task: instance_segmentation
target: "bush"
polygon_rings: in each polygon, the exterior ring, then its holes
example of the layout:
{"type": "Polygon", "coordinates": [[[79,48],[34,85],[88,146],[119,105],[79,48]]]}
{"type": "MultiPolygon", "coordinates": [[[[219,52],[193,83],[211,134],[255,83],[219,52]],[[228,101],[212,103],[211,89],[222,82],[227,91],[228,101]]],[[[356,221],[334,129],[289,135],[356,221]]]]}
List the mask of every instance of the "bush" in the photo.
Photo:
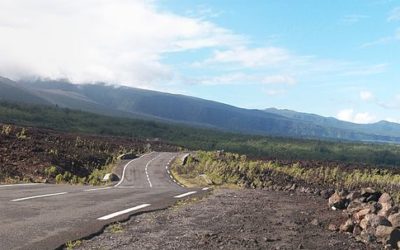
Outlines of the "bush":
{"type": "Polygon", "coordinates": [[[56,166],[51,166],[49,167],[44,170],[45,174],[48,178],[54,178],[58,173],[58,171],[56,166]]]}
{"type": "Polygon", "coordinates": [[[58,174],[55,179],[57,184],[59,184],[63,182],[64,180],[63,179],[63,175],[62,174],[58,174]]]}

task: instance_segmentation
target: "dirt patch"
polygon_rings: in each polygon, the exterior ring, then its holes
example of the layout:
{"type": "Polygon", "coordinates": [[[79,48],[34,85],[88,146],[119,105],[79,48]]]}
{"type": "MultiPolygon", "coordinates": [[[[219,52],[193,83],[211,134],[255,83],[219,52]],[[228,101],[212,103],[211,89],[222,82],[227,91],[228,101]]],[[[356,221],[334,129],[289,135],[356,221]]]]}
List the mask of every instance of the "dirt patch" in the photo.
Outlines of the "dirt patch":
{"type": "Polygon", "coordinates": [[[0,183],[10,181],[40,181],[47,177],[44,170],[48,167],[55,166],[62,174],[66,171],[78,176],[84,177],[90,174],[93,170],[101,167],[112,161],[115,157],[122,153],[133,151],[139,153],[149,149],[161,151],[175,151],[177,147],[161,142],[151,142],[139,140],[134,138],[90,135],[71,133],[64,133],[51,130],[0,124],[0,183]]]}
{"type": "Polygon", "coordinates": [[[377,245],[371,245],[367,246],[346,234],[330,231],[327,228],[330,223],[345,219],[341,212],[331,211],[325,205],[327,201],[315,195],[297,193],[293,194],[286,192],[259,190],[217,190],[215,194],[199,202],[195,202],[161,211],[132,217],[128,222],[108,227],[104,233],[90,240],[84,242],[76,249],[380,249],[377,245]]]}

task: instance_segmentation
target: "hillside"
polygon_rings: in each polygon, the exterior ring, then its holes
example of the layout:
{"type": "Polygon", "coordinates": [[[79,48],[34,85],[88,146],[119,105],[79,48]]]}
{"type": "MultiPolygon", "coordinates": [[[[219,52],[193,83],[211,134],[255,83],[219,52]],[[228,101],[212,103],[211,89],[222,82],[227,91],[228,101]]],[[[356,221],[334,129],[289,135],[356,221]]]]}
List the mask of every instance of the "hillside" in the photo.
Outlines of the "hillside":
{"type": "Polygon", "coordinates": [[[127,87],[119,87],[102,84],[90,84],[74,85],[66,81],[53,81],[15,82],[2,78],[0,78],[0,87],[3,91],[0,100],[15,102],[35,103],[55,105],[67,108],[91,112],[104,115],[122,117],[137,118],[199,126],[209,128],[214,128],[225,131],[259,135],[267,135],[287,137],[348,140],[359,141],[400,142],[400,126],[396,124],[381,123],[369,125],[362,125],[342,122],[332,118],[327,118],[314,115],[304,115],[300,113],[290,112],[254,110],[244,109],[212,101],[191,97],[127,87]],[[21,94],[11,94],[17,90],[25,94],[26,98],[21,94]],[[390,130],[386,127],[390,125],[390,130]]]}
{"type": "Polygon", "coordinates": [[[0,123],[21,125],[34,127],[49,128],[65,132],[75,132],[91,134],[119,136],[135,138],[151,141],[156,141],[160,140],[194,150],[200,149],[207,150],[224,150],[248,155],[253,158],[270,159],[289,161],[300,161],[307,160],[316,161],[315,165],[325,161],[337,162],[335,161],[357,164],[398,166],[400,162],[400,145],[359,143],[297,139],[282,137],[270,137],[223,132],[219,130],[208,129],[136,119],[104,116],[86,112],[56,107],[4,103],[0,103],[0,123]]]}
{"type": "Polygon", "coordinates": [[[400,124],[395,123],[386,121],[381,121],[376,123],[370,124],[357,124],[349,122],[339,120],[335,118],[331,117],[325,117],[313,114],[304,113],[283,109],[269,108],[264,110],[265,112],[273,114],[280,115],[286,117],[290,119],[296,119],[304,122],[308,122],[316,124],[320,126],[336,128],[340,129],[360,131],[364,133],[371,134],[375,134],[398,137],[400,132],[400,124]]]}

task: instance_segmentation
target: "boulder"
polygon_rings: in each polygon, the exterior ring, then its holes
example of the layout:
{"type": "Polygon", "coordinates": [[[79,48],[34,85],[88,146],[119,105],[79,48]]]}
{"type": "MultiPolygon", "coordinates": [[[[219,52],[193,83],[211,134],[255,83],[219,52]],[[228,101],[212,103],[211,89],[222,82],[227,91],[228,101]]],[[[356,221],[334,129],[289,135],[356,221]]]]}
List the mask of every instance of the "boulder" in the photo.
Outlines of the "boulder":
{"type": "Polygon", "coordinates": [[[328,230],[333,231],[338,231],[339,229],[340,228],[336,225],[332,223],[328,225],[328,230]]]}
{"type": "Polygon", "coordinates": [[[358,239],[365,243],[368,243],[373,242],[377,239],[376,238],[374,234],[374,230],[372,229],[369,229],[361,231],[360,236],[359,234],[358,239]]]}
{"type": "Polygon", "coordinates": [[[393,205],[394,207],[394,202],[391,196],[387,193],[383,193],[379,199],[378,204],[380,204],[380,209],[378,213],[378,215],[388,217],[390,214],[392,210],[393,205]]]}
{"type": "Polygon", "coordinates": [[[377,214],[367,214],[360,222],[360,227],[364,230],[368,230],[366,229],[372,228],[374,229],[380,225],[387,226],[392,226],[392,225],[385,217],[376,215],[377,214]]]}
{"type": "Polygon", "coordinates": [[[387,239],[387,243],[391,245],[393,249],[399,249],[400,245],[400,230],[397,228],[395,228],[391,233],[388,240],[387,239]]]}
{"type": "Polygon", "coordinates": [[[374,193],[376,193],[376,190],[370,187],[366,187],[368,188],[362,188],[361,191],[361,195],[364,196],[367,194],[368,195],[374,193]]]}
{"type": "Polygon", "coordinates": [[[385,244],[388,240],[389,239],[392,232],[395,228],[388,226],[380,225],[376,228],[375,232],[375,236],[378,242],[384,243],[385,244]]]}
{"type": "Polygon", "coordinates": [[[381,193],[380,192],[375,190],[371,188],[363,188],[361,192],[361,195],[360,200],[364,202],[368,202],[373,201],[377,202],[379,199],[381,195],[381,193]]]}
{"type": "Polygon", "coordinates": [[[361,223],[359,222],[364,219],[365,216],[371,212],[371,209],[369,208],[365,208],[353,214],[354,221],[355,220],[357,223],[361,223]]]}
{"type": "Polygon", "coordinates": [[[353,223],[352,219],[348,219],[347,221],[343,223],[340,227],[340,231],[345,232],[349,232],[349,233],[353,232],[354,228],[354,221],[353,223]]]}
{"type": "Polygon", "coordinates": [[[383,193],[380,197],[378,201],[380,204],[384,204],[386,203],[391,205],[392,207],[394,204],[394,202],[391,196],[387,193],[383,193]]]}
{"type": "Polygon", "coordinates": [[[329,207],[330,207],[335,210],[338,209],[346,209],[349,204],[349,200],[342,196],[340,196],[338,192],[336,192],[329,198],[328,203],[329,207]]]}
{"type": "Polygon", "coordinates": [[[369,206],[364,203],[361,202],[357,200],[354,200],[350,202],[347,208],[347,211],[345,211],[349,214],[353,214],[358,212],[359,211],[369,207],[369,206]]]}
{"type": "Polygon", "coordinates": [[[392,226],[398,228],[396,227],[400,227],[400,213],[398,213],[400,212],[389,215],[388,219],[392,225],[392,226]]]}
{"type": "Polygon", "coordinates": [[[119,179],[119,178],[116,174],[112,173],[108,173],[103,177],[102,181],[106,182],[109,181],[118,181],[119,179]]]}

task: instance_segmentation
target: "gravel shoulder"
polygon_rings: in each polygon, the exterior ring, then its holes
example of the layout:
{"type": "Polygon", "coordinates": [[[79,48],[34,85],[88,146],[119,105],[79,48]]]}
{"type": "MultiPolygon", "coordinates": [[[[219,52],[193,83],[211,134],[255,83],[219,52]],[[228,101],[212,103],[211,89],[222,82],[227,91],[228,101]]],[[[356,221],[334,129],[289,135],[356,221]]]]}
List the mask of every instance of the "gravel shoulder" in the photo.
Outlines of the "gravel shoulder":
{"type": "Polygon", "coordinates": [[[328,209],[327,201],[320,197],[309,194],[278,191],[254,190],[232,190],[223,189],[214,191],[214,194],[202,199],[194,199],[183,201],[166,210],[133,216],[129,221],[107,227],[103,233],[89,240],[83,241],[76,249],[381,249],[375,245],[366,245],[357,241],[349,235],[328,230],[328,225],[333,222],[337,223],[345,219],[341,212],[328,209]]]}

